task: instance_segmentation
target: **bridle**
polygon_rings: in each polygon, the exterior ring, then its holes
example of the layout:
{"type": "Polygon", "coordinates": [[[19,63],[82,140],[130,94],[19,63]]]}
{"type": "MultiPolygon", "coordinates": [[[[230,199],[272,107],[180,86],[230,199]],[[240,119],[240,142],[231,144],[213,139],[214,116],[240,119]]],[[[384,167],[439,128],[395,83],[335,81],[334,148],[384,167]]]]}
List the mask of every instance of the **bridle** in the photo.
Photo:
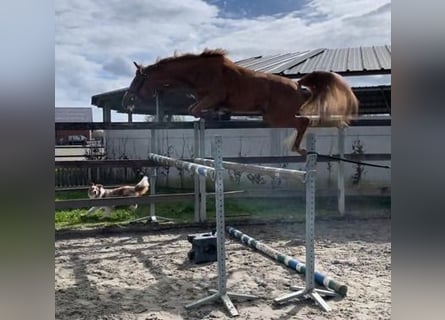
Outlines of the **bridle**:
{"type": "MultiPolygon", "coordinates": [[[[129,89],[128,89],[124,95],[123,101],[127,101],[129,100],[134,104],[135,97],[139,97],[139,92],[144,85],[145,81],[150,78],[148,74],[144,72],[143,68],[135,62],[133,60],[133,62],[137,69],[135,78],[133,80],[132,84],[129,89]]],[[[125,107],[129,108],[128,107],[128,102],[124,102],[127,104],[125,107]]]]}
{"type": "Polygon", "coordinates": [[[147,74],[142,71],[142,67],[140,66],[135,62],[133,62],[137,68],[136,75],[136,79],[134,80],[138,79],[138,82],[136,86],[135,85],[136,89],[131,93],[136,94],[142,88],[144,84],[146,79],[148,79],[148,74],[147,74]]]}
{"type": "MultiPolygon", "coordinates": [[[[148,78],[148,74],[147,74],[142,71],[142,67],[140,66],[135,62],[133,62],[137,68],[136,75],[133,81],[133,85],[125,92],[123,100],[130,100],[134,105],[135,98],[139,96],[138,93],[143,86],[145,82],[148,78]]],[[[125,107],[128,108],[128,102],[125,103],[125,107]]]]}

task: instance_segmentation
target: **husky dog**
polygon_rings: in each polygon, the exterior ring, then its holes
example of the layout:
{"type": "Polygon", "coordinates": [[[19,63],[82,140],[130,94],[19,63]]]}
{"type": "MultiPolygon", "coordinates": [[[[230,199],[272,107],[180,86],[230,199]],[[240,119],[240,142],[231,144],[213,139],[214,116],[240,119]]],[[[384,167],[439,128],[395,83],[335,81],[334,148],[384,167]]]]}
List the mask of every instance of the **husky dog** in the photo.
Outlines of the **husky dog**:
{"type": "MultiPolygon", "coordinates": [[[[96,184],[92,183],[88,190],[88,197],[91,199],[99,198],[118,197],[129,197],[134,196],[138,197],[143,195],[149,190],[149,186],[148,177],[144,176],[140,181],[140,182],[133,186],[122,186],[112,189],[107,189],[101,184],[96,184]]],[[[100,209],[104,209],[104,216],[108,217],[111,211],[111,207],[93,207],[88,210],[87,214],[90,214],[100,209]]],[[[135,205],[130,206],[134,211],[137,207],[137,204],[133,204],[135,205]]]]}

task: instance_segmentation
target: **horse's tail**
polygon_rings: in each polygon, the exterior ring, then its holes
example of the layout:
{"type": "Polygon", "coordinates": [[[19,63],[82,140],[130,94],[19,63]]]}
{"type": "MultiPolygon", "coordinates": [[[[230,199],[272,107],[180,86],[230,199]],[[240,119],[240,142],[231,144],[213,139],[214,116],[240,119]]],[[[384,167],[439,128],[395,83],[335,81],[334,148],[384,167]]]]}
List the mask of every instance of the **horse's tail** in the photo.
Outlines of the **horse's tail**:
{"type": "Polygon", "coordinates": [[[351,88],[340,75],[332,72],[316,71],[301,78],[298,82],[298,86],[303,86],[308,88],[311,92],[311,96],[303,105],[298,112],[302,115],[307,116],[312,120],[312,123],[318,124],[340,126],[348,125],[353,118],[357,116],[359,103],[351,88]]]}

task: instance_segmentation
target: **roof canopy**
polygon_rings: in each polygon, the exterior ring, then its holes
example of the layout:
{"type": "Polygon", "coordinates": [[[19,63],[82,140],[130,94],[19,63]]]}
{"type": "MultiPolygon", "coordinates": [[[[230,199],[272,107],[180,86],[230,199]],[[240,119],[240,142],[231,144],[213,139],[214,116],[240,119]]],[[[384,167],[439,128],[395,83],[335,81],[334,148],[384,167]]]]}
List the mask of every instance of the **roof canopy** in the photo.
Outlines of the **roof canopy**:
{"type": "Polygon", "coordinates": [[[325,48],[299,52],[282,54],[267,56],[259,56],[243,60],[237,62],[238,65],[257,71],[276,74],[293,78],[298,78],[305,74],[315,71],[329,71],[338,73],[344,76],[360,75],[391,74],[391,46],[385,46],[362,47],[356,48],[330,49],[325,48]]]}

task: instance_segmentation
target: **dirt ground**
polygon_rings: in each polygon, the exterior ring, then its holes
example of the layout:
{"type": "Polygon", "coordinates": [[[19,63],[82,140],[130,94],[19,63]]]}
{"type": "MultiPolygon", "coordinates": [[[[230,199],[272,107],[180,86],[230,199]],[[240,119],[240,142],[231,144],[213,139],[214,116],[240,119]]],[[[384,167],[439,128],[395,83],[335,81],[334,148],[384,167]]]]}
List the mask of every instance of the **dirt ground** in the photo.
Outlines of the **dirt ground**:
{"type": "MultiPolygon", "coordinates": [[[[58,240],[55,243],[55,285],[56,319],[147,319],[151,320],[190,319],[230,319],[223,305],[218,302],[187,310],[183,306],[209,295],[208,289],[215,289],[217,285],[216,263],[196,265],[188,261],[187,254],[192,245],[187,241],[187,234],[206,232],[210,229],[179,229],[175,230],[140,233],[58,240]]],[[[339,320],[352,319],[391,319],[391,219],[350,220],[316,221],[315,268],[348,286],[348,295],[343,298],[334,297],[326,300],[333,310],[328,313],[324,312],[310,300],[296,300],[284,305],[276,306],[273,299],[290,291],[289,286],[293,284],[304,285],[303,277],[289,269],[244,246],[226,234],[226,242],[228,290],[257,295],[259,299],[252,301],[234,302],[240,314],[239,319],[335,319],[339,320]]],[[[305,261],[304,234],[304,224],[277,224],[271,225],[234,227],[272,247],[301,261],[305,261]]]]}

